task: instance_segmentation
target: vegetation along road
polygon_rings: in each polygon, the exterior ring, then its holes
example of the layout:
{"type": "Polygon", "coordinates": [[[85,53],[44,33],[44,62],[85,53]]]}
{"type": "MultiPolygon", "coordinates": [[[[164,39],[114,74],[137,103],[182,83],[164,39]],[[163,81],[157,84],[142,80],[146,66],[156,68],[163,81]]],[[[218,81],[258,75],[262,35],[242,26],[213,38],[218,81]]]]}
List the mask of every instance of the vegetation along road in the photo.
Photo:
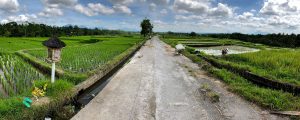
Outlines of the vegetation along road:
{"type": "Polygon", "coordinates": [[[245,119],[262,120],[266,119],[270,120],[285,119],[285,118],[280,117],[269,114],[269,112],[261,109],[257,106],[243,100],[234,94],[227,91],[224,84],[218,80],[210,77],[204,71],[200,70],[198,66],[187,58],[181,55],[177,56],[174,55],[174,49],[168,45],[160,41],[158,37],[152,37],[136,54],[129,63],[125,66],[117,73],[103,90],[86,106],[76,115],[71,119],[76,120],[87,119],[116,120],[118,119],[123,120],[144,119],[149,120],[153,119],[164,120],[184,120],[215,119],[227,119],[240,120],[245,119]]]}

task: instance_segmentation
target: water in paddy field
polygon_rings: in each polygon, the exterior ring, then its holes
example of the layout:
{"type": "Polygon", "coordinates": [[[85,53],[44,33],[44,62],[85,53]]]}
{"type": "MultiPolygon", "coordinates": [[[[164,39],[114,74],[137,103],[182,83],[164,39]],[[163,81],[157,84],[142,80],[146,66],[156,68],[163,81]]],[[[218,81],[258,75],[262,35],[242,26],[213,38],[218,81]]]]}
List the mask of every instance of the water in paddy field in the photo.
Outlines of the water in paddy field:
{"type": "Polygon", "coordinates": [[[196,49],[200,50],[200,51],[205,53],[209,55],[216,55],[214,56],[222,55],[222,49],[226,49],[227,47],[228,51],[228,54],[239,54],[251,52],[256,52],[260,50],[258,49],[252,48],[240,46],[231,45],[229,46],[222,46],[206,47],[197,47],[196,49]]]}

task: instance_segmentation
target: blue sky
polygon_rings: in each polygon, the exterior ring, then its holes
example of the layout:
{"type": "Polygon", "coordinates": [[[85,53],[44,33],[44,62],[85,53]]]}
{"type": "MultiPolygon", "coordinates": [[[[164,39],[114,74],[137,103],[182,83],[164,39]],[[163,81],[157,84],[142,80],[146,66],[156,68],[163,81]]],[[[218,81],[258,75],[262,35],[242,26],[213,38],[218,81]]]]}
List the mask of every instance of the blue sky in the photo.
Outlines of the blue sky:
{"type": "Polygon", "coordinates": [[[26,21],[61,26],[69,24],[89,27],[92,28],[96,27],[110,29],[115,29],[139,31],[139,22],[146,17],[150,19],[154,25],[154,30],[162,32],[166,31],[183,32],[189,32],[194,31],[200,33],[228,33],[232,32],[255,33],[300,33],[299,28],[300,22],[298,22],[300,18],[300,0],[0,0],[0,22],[3,23],[14,21],[21,23],[26,21]]]}

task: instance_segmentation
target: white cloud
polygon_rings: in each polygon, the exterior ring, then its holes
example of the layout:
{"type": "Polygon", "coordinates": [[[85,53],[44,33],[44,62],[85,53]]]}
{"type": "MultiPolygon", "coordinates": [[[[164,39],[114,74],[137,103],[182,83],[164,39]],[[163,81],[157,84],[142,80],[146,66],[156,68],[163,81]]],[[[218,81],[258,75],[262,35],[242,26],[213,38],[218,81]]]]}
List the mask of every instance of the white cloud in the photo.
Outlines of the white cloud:
{"type": "Polygon", "coordinates": [[[169,14],[168,13],[167,9],[163,9],[159,12],[163,15],[169,14]]]}
{"type": "Polygon", "coordinates": [[[219,16],[223,17],[230,16],[233,14],[233,9],[226,5],[221,3],[218,3],[217,7],[213,7],[210,2],[210,0],[175,0],[174,3],[174,10],[178,12],[179,13],[188,14],[192,14],[204,16],[219,16]]]}
{"type": "MultiPolygon", "coordinates": [[[[200,28],[211,28],[211,30],[220,30],[224,32],[240,32],[253,33],[257,31],[261,31],[270,33],[275,32],[284,32],[291,33],[295,31],[299,33],[300,25],[299,19],[300,19],[300,0],[264,0],[263,4],[261,9],[255,10],[246,11],[241,14],[235,13],[235,7],[231,7],[227,5],[222,3],[218,3],[214,6],[217,1],[209,0],[175,0],[173,6],[173,10],[176,12],[174,17],[178,26],[189,25],[192,29],[192,24],[200,28]]],[[[173,27],[177,26],[174,22],[173,27]]],[[[197,30],[201,33],[201,29],[197,30]]],[[[177,28],[180,29],[180,27],[177,28]]]]}
{"type": "Polygon", "coordinates": [[[1,23],[16,22],[22,22],[20,23],[24,22],[29,21],[34,21],[32,20],[37,19],[37,16],[33,14],[20,14],[22,15],[14,16],[10,16],[5,19],[1,20],[1,23]]]}
{"type": "Polygon", "coordinates": [[[114,10],[120,13],[124,13],[130,15],[132,13],[131,9],[124,5],[116,5],[112,7],[114,8],[114,10]]]}
{"type": "Polygon", "coordinates": [[[98,13],[105,14],[107,15],[115,13],[115,11],[111,8],[105,6],[100,3],[89,3],[88,6],[90,9],[98,13]]]}
{"type": "Polygon", "coordinates": [[[149,6],[149,9],[152,11],[154,11],[156,8],[157,7],[155,3],[151,3],[149,6]]]}
{"type": "Polygon", "coordinates": [[[79,1],[77,0],[42,0],[43,3],[47,5],[45,6],[50,6],[54,7],[59,6],[70,6],[74,5],[79,1]]]}
{"type": "Polygon", "coordinates": [[[100,14],[110,15],[116,13],[121,13],[128,14],[128,15],[132,14],[132,12],[130,8],[129,8],[125,5],[118,4],[111,7],[105,6],[103,4],[99,3],[89,3],[86,7],[80,4],[77,4],[74,9],[75,9],[75,11],[79,12],[88,16],[94,16],[100,14]]]}
{"type": "Polygon", "coordinates": [[[38,13],[38,15],[46,17],[57,16],[62,16],[63,15],[63,11],[59,8],[55,7],[48,7],[44,8],[44,10],[42,12],[38,13]]]}
{"type": "Polygon", "coordinates": [[[257,11],[254,9],[249,10],[253,13],[257,11]]]}
{"type": "Polygon", "coordinates": [[[4,24],[10,22],[9,20],[5,19],[4,19],[0,21],[1,24],[4,24]]]}
{"type": "MultiPolygon", "coordinates": [[[[72,19],[70,15],[66,20],[64,16],[64,10],[72,10],[87,16],[122,14],[132,15],[132,17],[141,16],[146,16],[151,19],[155,19],[153,21],[156,27],[156,30],[173,30],[189,32],[189,31],[204,32],[244,32],[249,33],[257,31],[274,32],[286,32],[290,33],[295,31],[299,34],[300,26],[300,0],[261,0],[263,1],[260,9],[252,9],[248,11],[243,11],[245,9],[241,8],[239,9],[244,13],[236,13],[237,7],[220,2],[224,0],[108,0],[110,4],[103,4],[102,1],[95,3],[88,3],[84,4],[79,2],[79,0],[41,0],[44,6],[43,10],[35,15],[26,14],[25,8],[22,15],[9,12],[16,12],[21,9],[18,0],[0,0],[0,10],[1,17],[0,22],[5,23],[12,21],[22,22],[27,21],[41,21],[45,22],[53,16],[57,16],[56,18],[66,21],[65,24],[71,21],[75,21],[76,18],[72,19]],[[143,8],[149,8],[150,10],[155,12],[142,11],[143,8]],[[133,16],[134,12],[138,12],[136,16],[133,16]],[[6,12],[10,14],[1,14],[3,12],[6,12]],[[161,20],[168,20],[168,22],[164,22],[161,20]],[[134,10],[142,10],[140,11],[132,11],[134,10]],[[136,9],[131,9],[132,6],[136,9]]],[[[122,24],[129,29],[134,24],[133,23],[122,24]]],[[[101,24],[109,26],[109,22],[101,20],[101,24]]],[[[52,19],[53,23],[63,24],[55,19],[52,19]]],[[[122,25],[114,24],[112,25],[117,29],[122,25]]],[[[95,18],[81,17],[86,20],[95,18]]],[[[135,28],[139,28],[139,25],[135,25],[135,28]]],[[[131,20],[137,20],[137,18],[132,18],[131,20]]],[[[32,7],[29,5],[25,5],[23,6],[32,7]]]]}
{"type": "Polygon", "coordinates": [[[79,12],[88,16],[94,16],[97,14],[89,8],[87,7],[82,6],[81,4],[77,4],[77,6],[76,4],[74,9],[79,12]]]}
{"type": "Polygon", "coordinates": [[[259,12],[264,20],[265,21],[267,21],[264,23],[277,28],[281,28],[290,29],[290,28],[295,29],[299,27],[300,25],[299,21],[300,17],[300,1],[298,0],[265,0],[262,7],[259,12]]]}
{"type": "Polygon", "coordinates": [[[241,15],[236,16],[239,17],[237,18],[241,20],[245,20],[249,19],[254,16],[254,14],[250,12],[245,12],[241,15]]]}
{"type": "Polygon", "coordinates": [[[299,15],[300,5],[300,1],[298,0],[265,0],[262,8],[260,11],[261,14],[268,15],[288,15],[298,13],[299,15]]]}
{"type": "Polygon", "coordinates": [[[19,2],[16,0],[0,0],[0,10],[3,10],[5,12],[15,12],[19,10],[19,2]]]}
{"type": "Polygon", "coordinates": [[[134,2],[134,0],[109,0],[111,3],[116,4],[121,4],[126,5],[134,2]]]}
{"type": "Polygon", "coordinates": [[[209,9],[209,2],[205,1],[200,1],[202,2],[195,0],[175,0],[174,3],[174,10],[180,13],[187,13],[202,14],[207,13],[207,12],[209,9]]]}
{"type": "Polygon", "coordinates": [[[212,16],[219,16],[223,17],[230,16],[234,13],[233,12],[232,8],[231,8],[224,4],[220,3],[219,2],[217,7],[213,8],[209,11],[211,13],[208,13],[212,16]]]}
{"type": "Polygon", "coordinates": [[[41,11],[38,15],[45,17],[57,16],[61,16],[64,15],[63,10],[66,9],[72,9],[87,16],[93,16],[101,14],[110,15],[110,14],[119,13],[132,14],[132,13],[131,9],[126,5],[130,3],[131,3],[135,0],[110,0],[113,4],[113,6],[112,7],[106,6],[100,3],[88,3],[87,5],[83,5],[78,2],[78,0],[42,0],[43,3],[45,7],[42,12],[41,11]]]}
{"type": "Polygon", "coordinates": [[[175,18],[177,20],[199,20],[204,19],[204,17],[196,15],[186,15],[188,16],[184,15],[176,15],[175,18]]]}
{"type": "Polygon", "coordinates": [[[41,11],[38,15],[45,17],[58,16],[62,16],[64,14],[63,11],[64,8],[72,7],[79,1],[75,0],[42,0],[43,3],[45,7],[42,12],[41,11]]]}

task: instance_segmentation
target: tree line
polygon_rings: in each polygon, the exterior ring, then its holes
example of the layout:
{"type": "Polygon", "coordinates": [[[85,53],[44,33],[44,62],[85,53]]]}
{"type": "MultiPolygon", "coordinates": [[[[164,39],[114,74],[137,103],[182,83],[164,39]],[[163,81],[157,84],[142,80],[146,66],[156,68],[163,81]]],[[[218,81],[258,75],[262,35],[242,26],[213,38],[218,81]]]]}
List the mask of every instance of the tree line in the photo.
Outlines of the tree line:
{"type": "Polygon", "coordinates": [[[260,35],[262,34],[253,35],[238,33],[234,33],[230,34],[208,34],[206,35],[215,38],[223,38],[232,39],[236,39],[247,42],[259,43],[272,46],[285,47],[300,47],[300,34],[296,35],[297,34],[286,34],[282,33],[274,34],[260,35]]]}
{"type": "Polygon", "coordinates": [[[234,33],[230,33],[212,34],[198,34],[194,32],[189,33],[185,33],[173,32],[170,31],[165,33],[160,33],[163,37],[167,37],[186,38],[190,38],[205,37],[209,37],[227,39],[235,39],[247,42],[258,43],[272,46],[285,47],[300,47],[300,34],[296,35],[297,34],[286,34],[282,33],[274,34],[268,34],[264,35],[258,34],[250,34],[234,33]]]}
{"type": "Polygon", "coordinates": [[[8,22],[10,23],[0,24],[0,36],[9,37],[50,37],[54,35],[57,36],[75,36],[94,35],[113,35],[127,33],[129,32],[127,32],[119,30],[111,30],[95,28],[94,29],[86,28],[82,28],[76,25],[69,25],[60,27],[58,26],[52,26],[44,24],[40,24],[32,23],[28,22],[19,24],[15,22],[8,22]]]}

